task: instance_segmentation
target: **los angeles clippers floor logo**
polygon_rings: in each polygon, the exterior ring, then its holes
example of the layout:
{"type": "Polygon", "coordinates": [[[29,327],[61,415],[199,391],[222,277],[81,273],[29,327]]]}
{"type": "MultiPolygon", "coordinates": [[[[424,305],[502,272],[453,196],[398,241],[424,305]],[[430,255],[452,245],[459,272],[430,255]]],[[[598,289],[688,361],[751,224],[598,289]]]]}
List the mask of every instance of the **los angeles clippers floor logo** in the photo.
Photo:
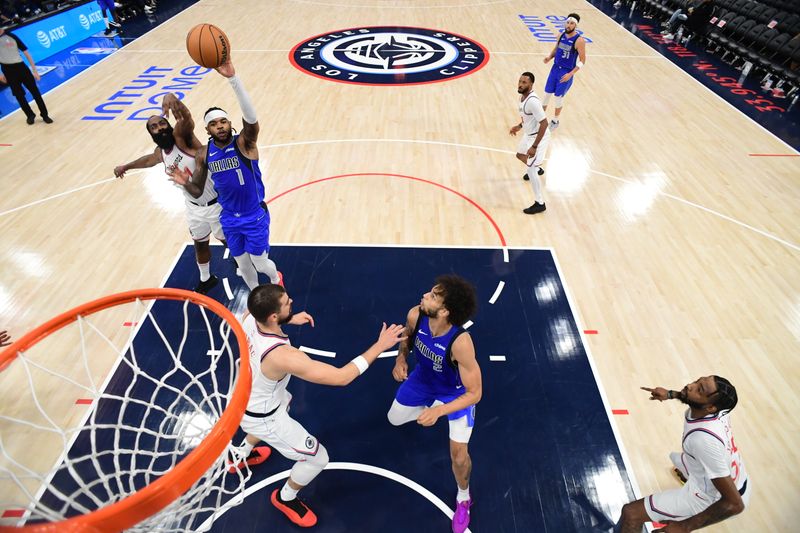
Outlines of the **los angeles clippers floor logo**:
{"type": "Polygon", "coordinates": [[[348,29],[322,34],[297,44],[290,53],[289,58],[292,64],[299,69],[314,76],[339,82],[366,85],[402,85],[432,83],[458,78],[472,73],[483,67],[489,61],[489,52],[481,44],[460,35],[449,32],[414,27],[382,26],[348,29]]]}

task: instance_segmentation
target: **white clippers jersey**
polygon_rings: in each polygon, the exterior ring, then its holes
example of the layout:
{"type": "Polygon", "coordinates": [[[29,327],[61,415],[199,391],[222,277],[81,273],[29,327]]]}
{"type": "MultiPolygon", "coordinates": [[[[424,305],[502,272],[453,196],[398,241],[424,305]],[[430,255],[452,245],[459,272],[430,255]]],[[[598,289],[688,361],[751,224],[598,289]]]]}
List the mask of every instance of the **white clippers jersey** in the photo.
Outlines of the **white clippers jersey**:
{"type": "Polygon", "coordinates": [[[241,323],[248,337],[250,350],[249,359],[251,370],[253,376],[251,394],[246,410],[258,414],[264,414],[274,410],[282,403],[288,403],[290,397],[286,389],[291,377],[290,373],[279,381],[270,380],[261,372],[261,362],[275,348],[285,345],[291,346],[288,336],[284,336],[261,332],[257,327],[255,319],[251,314],[241,323]]]}
{"type": "Polygon", "coordinates": [[[710,480],[730,476],[733,480],[737,489],[741,489],[748,479],[743,461],[735,444],[729,418],[729,411],[694,420],[689,418],[690,410],[686,409],[682,445],[683,449],[682,460],[689,475],[688,482],[694,490],[701,491],[716,501],[722,497],[710,480]]]}
{"type": "MultiPolygon", "coordinates": [[[[170,151],[162,150],[162,158],[166,169],[175,168],[179,168],[186,169],[190,174],[194,174],[196,167],[195,158],[180,150],[176,144],[170,151]]],[[[205,183],[203,194],[198,198],[193,197],[184,187],[176,184],[182,191],[187,202],[194,205],[205,205],[209,202],[217,197],[217,193],[214,188],[214,184],[209,175],[205,183]]]]}
{"type": "MultiPolygon", "coordinates": [[[[540,121],[546,119],[546,115],[540,100],[534,91],[531,91],[527,97],[519,102],[519,113],[522,120],[523,128],[524,135],[534,136],[538,131],[540,121]]],[[[542,138],[542,142],[549,137],[550,132],[549,127],[542,138]]]]}

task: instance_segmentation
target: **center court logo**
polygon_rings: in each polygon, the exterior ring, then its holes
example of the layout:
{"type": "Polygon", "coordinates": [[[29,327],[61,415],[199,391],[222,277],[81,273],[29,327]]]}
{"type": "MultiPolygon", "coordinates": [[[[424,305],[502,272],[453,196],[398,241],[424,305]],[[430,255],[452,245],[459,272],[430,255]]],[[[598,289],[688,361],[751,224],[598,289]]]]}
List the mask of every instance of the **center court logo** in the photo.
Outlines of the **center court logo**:
{"type": "Polygon", "coordinates": [[[473,40],[454,33],[415,27],[383,26],[355,28],[327,33],[305,40],[294,47],[289,55],[290,62],[300,70],[314,76],[339,82],[364,85],[409,85],[440,82],[465,76],[482,68],[489,61],[489,53],[485,47],[473,40]]]}

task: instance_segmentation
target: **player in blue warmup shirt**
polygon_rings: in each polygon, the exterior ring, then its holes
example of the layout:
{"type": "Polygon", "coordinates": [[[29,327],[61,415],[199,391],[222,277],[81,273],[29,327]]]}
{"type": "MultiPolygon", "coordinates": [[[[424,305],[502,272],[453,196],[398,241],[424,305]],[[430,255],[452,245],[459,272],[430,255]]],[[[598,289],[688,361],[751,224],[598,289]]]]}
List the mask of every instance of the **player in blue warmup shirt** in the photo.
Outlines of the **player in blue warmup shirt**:
{"type": "Polygon", "coordinates": [[[449,423],[450,451],[453,472],[458,486],[456,508],[452,522],[453,533],[463,533],[469,524],[472,501],[469,485],[472,462],[468,452],[468,444],[475,421],[475,405],[480,401],[482,393],[481,371],[476,359],[474,346],[470,334],[462,327],[474,314],[477,306],[474,287],[457,275],[444,275],[436,278],[436,285],[424,295],[420,303],[408,312],[406,326],[407,342],[401,342],[393,373],[394,379],[402,383],[388,414],[389,421],[395,426],[414,421],[423,426],[432,426],[441,416],[447,416],[449,423]],[[416,357],[416,365],[409,376],[407,358],[411,351],[416,357]]]}
{"type": "Polygon", "coordinates": [[[216,69],[221,74],[228,79],[238,99],[243,115],[243,126],[240,134],[234,134],[232,125],[225,111],[214,106],[203,115],[206,129],[210,137],[208,146],[196,151],[196,171],[191,175],[180,169],[172,169],[169,173],[173,181],[185,187],[188,192],[197,198],[202,194],[207,174],[211,177],[217,190],[219,203],[222,208],[220,220],[231,254],[235,259],[245,282],[251,290],[258,285],[258,272],[265,273],[273,284],[282,284],[282,280],[274,262],[268,258],[270,214],[264,201],[265,190],[258,164],[257,142],[259,127],[254,107],[242,83],[235,74],[234,66],[230,60],[216,69]]]}
{"type": "Polygon", "coordinates": [[[554,63],[552,67],[545,86],[545,95],[542,103],[546,111],[551,96],[555,95],[555,115],[550,124],[550,129],[558,128],[560,115],[563,105],[563,99],[573,83],[574,75],[583,67],[586,60],[585,47],[585,40],[577,29],[580,16],[574,13],[570,13],[567,18],[565,30],[560,36],[556,45],[549,55],[544,58],[545,64],[554,58],[554,63]]]}

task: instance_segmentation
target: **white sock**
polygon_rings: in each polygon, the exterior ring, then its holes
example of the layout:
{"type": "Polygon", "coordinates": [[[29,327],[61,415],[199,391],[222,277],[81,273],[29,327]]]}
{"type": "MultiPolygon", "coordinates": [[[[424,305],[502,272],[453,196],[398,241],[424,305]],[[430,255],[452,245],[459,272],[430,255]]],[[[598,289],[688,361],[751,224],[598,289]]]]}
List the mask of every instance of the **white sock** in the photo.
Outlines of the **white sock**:
{"type": "Polygon", "coordinates": [[[236,262],[239,268],[242,277],[250,290],[254,289],[258,284],[258,274],[255,267],[250,259],[250,255],[246,253],[239,256],[235,257],[236,262]]]}
{"type": "Polygon", "coordinates": [[[239,449],[240,449],[242,453],[245,458],[249,456],[252,451],[254,447],[254,445],[249,443],[249,442],[245,439],[239,449]]]}
{"type": "Polygon", "coordinates": [[[462,489],[458,486],[457,502],[461,502],[468,501],[470,498],[469,487],[465,488],[467,489],[462,489]]]}
{"type": "Polygon", "coordinates": [[[109,22],[107,17],[103,17],[103,20],[105,24],[107,30],[108,29],[110,28],[109,22]]]}
{"type": "Polygon", "coordinates": [[[282,501],[287,502],[292,500],[296,498],[299,491],[293,489],[289,486],[288,479],[282,488],[280,492],[280,497],[282,501]]]}
{"type": "Polygon", "coordinates": [[[210,277],[210,263],[203,263],[205,264],[198,263],[198,267],[200,272],[200,280],[203,282],[207,281],[210,277]]]}
{"type": "Polygon", "coordinates": [[[535,195],[536,202],[543,204],[544,202],[543,194],[541,185],[537,171],[537,167],[533,166],[529,166],[527,170],[527,174],[530,182],[533,188],[535,195]]]}

